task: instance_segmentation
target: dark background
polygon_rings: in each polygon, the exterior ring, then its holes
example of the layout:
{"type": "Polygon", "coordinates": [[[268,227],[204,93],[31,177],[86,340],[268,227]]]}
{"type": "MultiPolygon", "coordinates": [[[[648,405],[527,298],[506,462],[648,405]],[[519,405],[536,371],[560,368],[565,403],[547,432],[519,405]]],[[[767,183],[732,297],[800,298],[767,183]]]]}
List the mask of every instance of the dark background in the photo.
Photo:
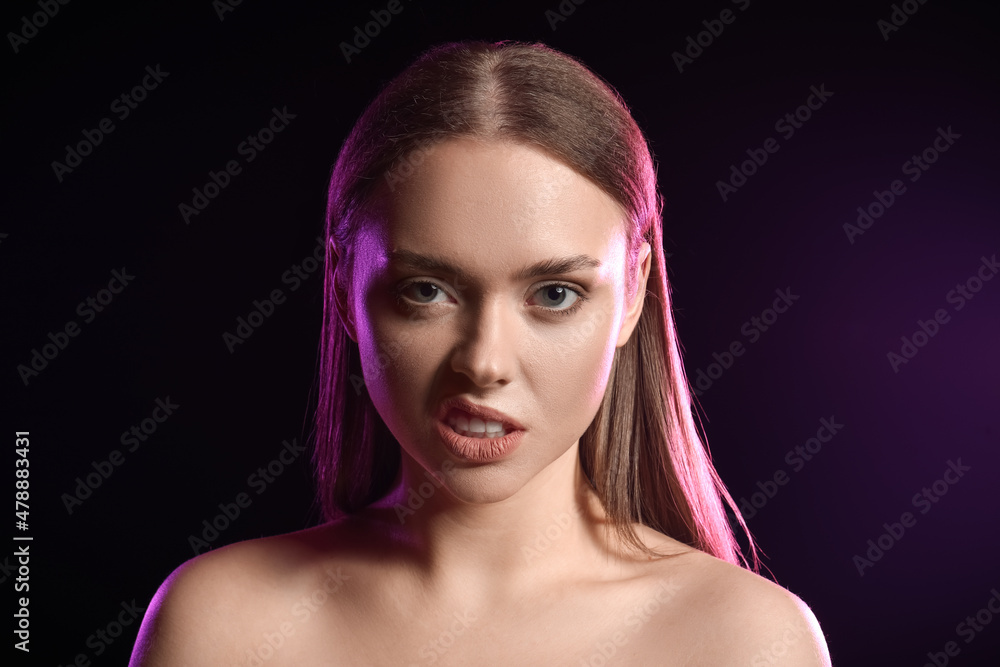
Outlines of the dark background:
{"type": "MultiPolygon", "coordinates": [[[[247,0],[222,14],[207,0],[191,3],[69,3],[14,52],[7,36],[3,109],[4,214],[0,224],[4,437],[13,495],[14,430],[30,430],[30,530],[9,533],[31,536],[31,656],[15,651],[18,664],[70,664],[81,653],[94,664],[125,664],[138,630],[138,618],[108,645],[97,638],[131,601],[144,608],[164,577],[194,553],[188,541],[243,491],[253,500],[211,546],[299,529],[316,522],[307,452],[265,485],[247,479],[278,456],[284,440],[307,440],[322,303],[319,271],[293,292],[281,276],[312,253],[323,220],[326,179],[345,135],[378,88],[430,44],[463,38],[540,40],[577,57],[618,88],[651,141],[665,198],[665,243],[686,367],[692,380],[737,339],[745,349],[699,398],[704,426],[719,473],[739,502],[783,470],[788,479],[749,520],[775,579],[811,605],[823,627],[836,665],[923,665],[953,640],[959,649],[948,665],[1000,665],[1000,617],[969,638],[956,626],[983,608],[1000,585],[997,486],[1000,439],[1000,280],[990,280],[959,311],[946,295],[999,251],[997,17],[994,3],[927,1],[885,40],[876,22],[890,19],[891,3],[750,2],[745,11],[727,0],[661,7],[659,3],[587,0],[552,29],[545,13],[559,8],[558,0],[484,7],[474,2],[403,1],[403,10],[348,64],[338,47],[387,3],[284,3],[247,0]],[[222,338],[272,290],[281,288],[288,299],[231,353],[222,338]],[[187,225],[177,209],[233,158],[243,170],[187,225]],[[781,148],[725,202],[715,185],[772,136],[781,148]],[[900,178],[907,189],[853,244],[842,226],[900,178]],[[60,182],[51,166],[107,116],[116,128],[60,182]],[[671,57],[727,7],[736,19],[680,72],[671,57]],[[284,107],[296,118],[249,164],[236,147],[284,107]],[[914,357],[894,370],[887,357],[941,308],[951,315],[914,357]],[[76,309],[123,267],[135,279],[90,323],[76,309]],[[822,85],[833,95],[790,138],[776,132],[775,123],[822,85]],[[170,74],[122,121],[109,106],[157,65],[170,74]],[[71,320],[81,331],[26,384],[17,371],[71,320]],[[168,398],[179,407],[137,449],[128,452],[119,437],[168,398]],[[913,183],[902,164],[932,144],[939,127],[961,136],[913,183]],[[854,560],[908,510],[916,522],[860,575],[854,560]],[[64,499],[116,449],[125,460],[70,513],[64,499]],[[970,469],[924,514],[912,499],[960,459],[970,469]],[[797,471],[785,454],[815,435],[823,417],[844,427],[797,471]],[[800,297],[753,343],[741,329],[771,305],[779,288],[800,297]]],[[[35,1],[6,3],[0,25],[5,33],[23,30],[22,17],[41,11],[35,1]]],[[[0,583],[13,608],[12,541],[1,553],[0,583]]]]}

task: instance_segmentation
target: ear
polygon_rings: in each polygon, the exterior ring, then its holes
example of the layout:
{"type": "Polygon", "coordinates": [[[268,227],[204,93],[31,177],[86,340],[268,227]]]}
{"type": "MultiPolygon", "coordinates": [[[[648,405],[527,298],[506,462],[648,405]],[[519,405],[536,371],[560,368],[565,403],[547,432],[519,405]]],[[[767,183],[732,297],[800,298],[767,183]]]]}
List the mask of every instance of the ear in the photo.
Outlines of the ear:
{"type": "Polygon", "coordinates": [[[340,276],[339,271],[344,268],[342,263],[340,254],[333,239],[329,240],[331,253],[329,255],[333,264],[333,287],[335,303],[340,319],[344,326],[347,333],[351,340],[357,343],[358,339],[350,303],[349,295],[341,286],[340,276]]]}
{"type": "Polygon", "coordinates": [[[651,246],[645,241],[640,249],[637,264],[637,288],[631,301],[628,305],[619,335],[616,347],[621,347],[627,343],[641,315],[646,292],[646,286],[652,260],[651,246]]]}

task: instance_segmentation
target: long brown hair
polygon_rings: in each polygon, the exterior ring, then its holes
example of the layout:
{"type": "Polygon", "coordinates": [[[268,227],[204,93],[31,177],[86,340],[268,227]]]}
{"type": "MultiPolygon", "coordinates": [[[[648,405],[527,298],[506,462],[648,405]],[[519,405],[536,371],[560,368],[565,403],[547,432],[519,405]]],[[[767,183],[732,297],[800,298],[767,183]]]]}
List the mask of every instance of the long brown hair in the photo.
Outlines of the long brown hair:
{"type": "Polygon", "coordinates": [[[358,511],[386,495],[400,465],[400,446],[378,414],[362,382],[358,345],[349,338],[336,308],[334,280],[346,294],[353,265],[353,241],[380,193],[411,172],[438,142],[461,136],[509,140],[542,147],[597,185],[624,209],[628,254],[629,296],[636,291],[636,263],[643,240],[651,244],[651,264],[641,317],[628,342],[616,350],[607,390],[594,420],[579,441],[580,463],[622,541],[651,556],[662,556],[641,543],[631,523],[638,522],[726,561],[759,569],[755,543],[737,507],[714,468],[693,420],[691,391],[684,370],[672,314],[662,237],[662,199],[658,192],[654,163],[645,137],[616,90],[577,60],[540,43],[450,42],[428,50],[381,90],[359,119],[341,149],[330,179],[326,224],[325,310],[320,350],[314,455],[318,503],[327,521],[358,511]],[[753,565],[742,555],[721,501],[725,500],[748,539],[753,565]]]}

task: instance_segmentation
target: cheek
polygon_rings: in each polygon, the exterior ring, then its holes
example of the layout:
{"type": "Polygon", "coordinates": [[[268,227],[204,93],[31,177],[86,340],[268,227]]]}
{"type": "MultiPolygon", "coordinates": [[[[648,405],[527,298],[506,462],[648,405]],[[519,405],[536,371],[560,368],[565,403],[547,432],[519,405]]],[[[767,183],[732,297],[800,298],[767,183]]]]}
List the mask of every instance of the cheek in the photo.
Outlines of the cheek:
{"type": "Polygon", "coordinates": [[[523,348],[523,362],[535,388],[536,398],[539,402],[538,411],[554,424],[561,424],[566,433],[581,434],[591,422],[604,396],[614,356],[617,330],[614,326],[616,309],[613,304],[604,306],[595,303],[589,313],[570,324],[551,330],[548,335],[539,335],[523,348]]]}
{"type": "Polygon", "coordinates": [[[407,420],[397,413],[401,411],[422,409],[420,399],[429,395],[429,383],[434,376],[433,367],[436,356],[428,347],[428,341],[434,340],[401,316],[376,311],[368,310],[358,321],[359,348],[365,384],[374,404],[389,426],[404,427],[407,420]]]}

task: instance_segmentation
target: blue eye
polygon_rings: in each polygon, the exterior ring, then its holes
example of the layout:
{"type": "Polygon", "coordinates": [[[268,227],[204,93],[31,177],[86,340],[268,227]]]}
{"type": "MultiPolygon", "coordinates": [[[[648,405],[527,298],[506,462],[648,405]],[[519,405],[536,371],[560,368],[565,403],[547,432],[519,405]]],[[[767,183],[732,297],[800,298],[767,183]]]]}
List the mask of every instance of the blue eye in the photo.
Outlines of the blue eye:
{"type": "Polygon", "coordinates": [[[538,293],[541,294],[555,302],[550,306],[544,306],[555,310],[572,310],[575,303],[579,301],[581,297],[580,293],[566,285],[560,284],[550,284],[539,289],[538,293]]]}
{"type": "Polygon", "coordinates": [[[440,287],[433,283],[427,282],[413,282],[401,287],[398,293],[400,296],[415,292],[417,297],[413,300],[423,305],[434,303],[434,301],[424,301],[423,298],[432,299],[439,294],[447,295],[440,287]],[[410,289],[417,286],[415,291],[410,289]]]}
{"type": "MultiPolygon", "coordinates": [[[[568,284],[558,283],[551,283],[538,289],[535,294],[543,294],[543,300],[548,299],[551,305],[545,304],[540,305],[544,310],[557,314],[566,315],[571,314],[580,309],[589,297],[568,284]]],[[[437,284],[427,281],[414,281],[398,288],[395,293],[397,301],[401,306],[424,306],[444,302],[441,300],[434,301],[435,297],[440,296],[447,298],[447,292],[437,284]]]]}

